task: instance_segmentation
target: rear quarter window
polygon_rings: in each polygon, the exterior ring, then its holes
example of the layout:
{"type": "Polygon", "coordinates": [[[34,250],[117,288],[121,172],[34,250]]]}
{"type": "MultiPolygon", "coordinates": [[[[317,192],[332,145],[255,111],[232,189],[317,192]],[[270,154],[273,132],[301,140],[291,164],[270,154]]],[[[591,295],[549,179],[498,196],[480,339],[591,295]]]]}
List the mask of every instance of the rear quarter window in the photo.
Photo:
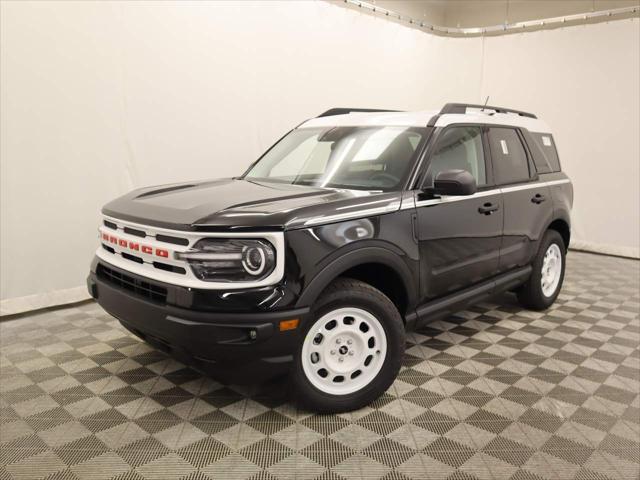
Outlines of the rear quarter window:
{"type": "Polygon", "coordinates": [[[535,165],[538,173],[544,173],[557,172],[561,171],[559,159],[554,140],[552,135],[547,133],[540,133],[530,132],[530,135],[533,140],[533,145],[530,145],[533,155],[535,165]]]}

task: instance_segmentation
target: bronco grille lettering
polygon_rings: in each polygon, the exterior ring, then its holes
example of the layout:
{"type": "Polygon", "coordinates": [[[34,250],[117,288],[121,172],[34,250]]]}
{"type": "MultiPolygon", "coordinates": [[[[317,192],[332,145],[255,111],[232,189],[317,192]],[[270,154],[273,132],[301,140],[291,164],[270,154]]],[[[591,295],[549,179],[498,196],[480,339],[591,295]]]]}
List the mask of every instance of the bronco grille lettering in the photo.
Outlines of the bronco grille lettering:
{"type": "Polygon", "coordinates": [[[152,255],[163,258],[169,258],[169,251],[161,248],[155,248],[151,246],[138,243],[139,242],[128,241],[106,233],[101,233],[102,240],[111,244],[134,251],[140,251],[145,254],[152,255]]]}

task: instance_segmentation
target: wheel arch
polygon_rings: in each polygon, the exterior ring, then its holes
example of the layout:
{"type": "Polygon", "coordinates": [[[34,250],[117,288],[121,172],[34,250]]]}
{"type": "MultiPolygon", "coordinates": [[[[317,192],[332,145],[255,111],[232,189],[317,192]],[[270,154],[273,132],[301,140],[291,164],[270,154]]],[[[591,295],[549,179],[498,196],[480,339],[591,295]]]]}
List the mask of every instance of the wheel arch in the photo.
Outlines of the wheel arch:
{"type": "Polygon", "coordinates": [[[571,234],[570,223],[564,218],[560,217],[556,218],[549,223],[546,230],[553,230],[558,232],[561,236],[563,240],[565,248],[565,251],[568,250],[570,242],[571,234]]]}
{"type": "Polygon", "coordinates": [[[311,306],[325,289],[338,277],[348,277],[357,279],[369,284],[380,290],[392,300],[403,318],[412,311],[415,304],[416,288],[414,279],[410,269],[400,255],[387,248],[378,246],[371,246],[348,251],[327,263],[313,278],[304,289],[298,301],[296,306],[311,306]]]}

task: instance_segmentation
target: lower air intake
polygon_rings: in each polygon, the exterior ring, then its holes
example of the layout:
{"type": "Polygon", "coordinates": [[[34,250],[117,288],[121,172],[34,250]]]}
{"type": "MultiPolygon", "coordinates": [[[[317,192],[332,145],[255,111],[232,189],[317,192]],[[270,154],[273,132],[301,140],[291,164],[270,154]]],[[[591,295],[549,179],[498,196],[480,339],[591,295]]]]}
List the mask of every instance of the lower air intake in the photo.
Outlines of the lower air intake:
{"type": "Polygon", "coordinates": [[[123,290],[128,291],[146,299],[159,303],[166,303],[167,292],[166,288],[161,287],[120,272],[98,263],[96,274],[99,278],[110,284],[123,290]]]}

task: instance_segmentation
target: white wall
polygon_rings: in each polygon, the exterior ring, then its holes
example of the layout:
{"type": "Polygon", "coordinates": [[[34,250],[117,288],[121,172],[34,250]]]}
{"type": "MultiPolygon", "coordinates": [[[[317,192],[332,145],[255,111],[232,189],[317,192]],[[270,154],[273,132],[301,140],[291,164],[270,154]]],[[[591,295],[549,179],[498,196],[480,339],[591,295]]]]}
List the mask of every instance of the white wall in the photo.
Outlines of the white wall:
{"type": "Polygon", "coordinates": [[[521,109],[535,112],[549,124],[553,130],[563,168],[573,180],[575,200],[572,216],[572,245],[577,248],[638,258],[640,254],[640,31],[638,18],[619,21],[497,37],[487,37],[485,42],[481,96],[490,95],[490,102],[499,105],[514,105],[521,109]]]}
{"type": "Polygon", "coordinates": [[[238,174],[285,131],[332,106],[365,106],[411,109],[440,105],[448,98],[475,100],[479,93],[480,43],[439,38],[323,2],[175,4],[140,2],[47,2],[35,3],[1,2],[1,146],[2,180],[1,297],[5,299],[81,286],[97,243],[98,209],[108,200],[137,186],[238,174]],[[470,60],[463,62],[447,61],[460,56],[470,60]]]}
{"type": "Polygon", "coordinates": [[[237,174],[287,129],[331,106],[365,106],[410,109],[438,108],[447,101],[477,102],[490,93],[493,102],[536,111],[556,129],[563,163],[577,184],[575,238],[596,245],[638,252],[638,210],[628,200],[638,199],[638,43],[638,20],[484,39],[454,39],[432,36],[376,17],[323,2],[250,3],[50,2],[1,2],[0,48],[1,224],[0,253],[1,299],[66,290],[82,285],[96,243],[99,206],[110,199],[137,186],[237,174]],[[629,198],[616,202],[617,221],[603,206],[602,199],[626,194],[629,198]],[[604,176],[603,158],[608,162],[609,179],[604,176]],[[615,145],[599,141],[603,137],[615,140],[615,145]],[[616,162],[624,171],[609,169],[616,162]]]}

